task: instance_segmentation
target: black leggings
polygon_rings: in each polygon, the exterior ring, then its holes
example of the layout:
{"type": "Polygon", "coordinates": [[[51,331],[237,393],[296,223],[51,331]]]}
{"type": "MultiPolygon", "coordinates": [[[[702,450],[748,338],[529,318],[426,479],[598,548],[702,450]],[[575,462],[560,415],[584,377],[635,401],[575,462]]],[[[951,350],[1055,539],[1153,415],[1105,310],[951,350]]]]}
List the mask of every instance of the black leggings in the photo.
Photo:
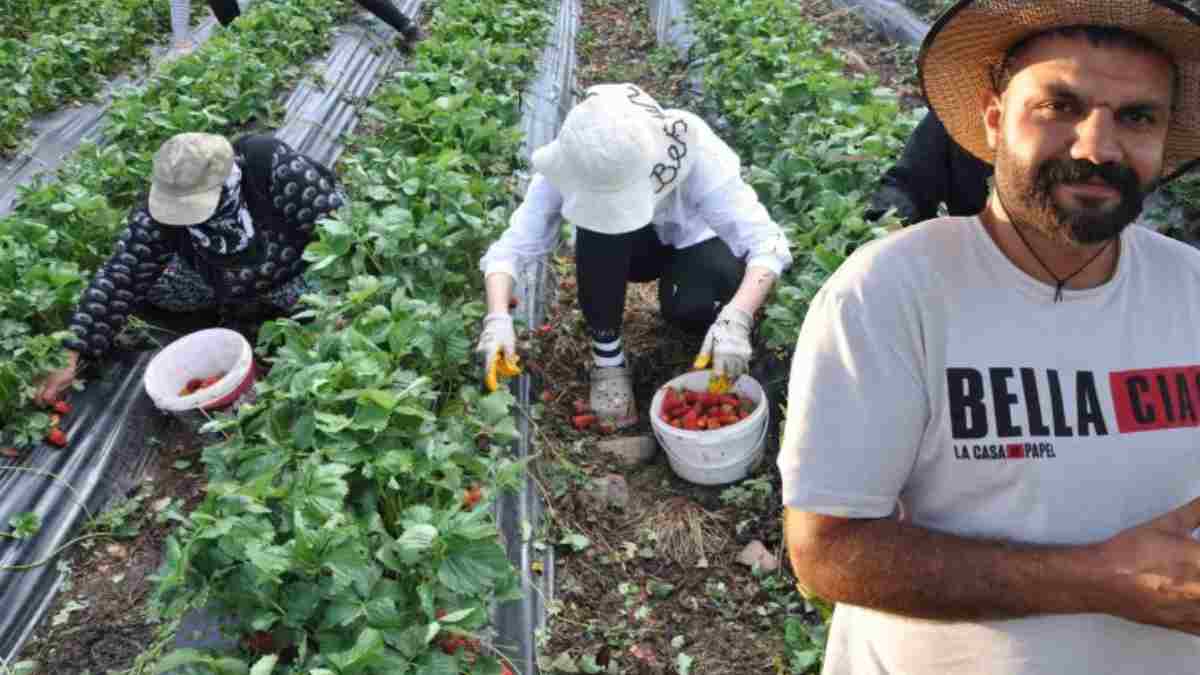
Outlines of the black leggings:
{"type": "MultiPolygon", "coordinates": [[[[396,30],[403,33],[407,30],[411,22],[390,0],[354,0],[361,6],[366,9],[396,30]]],[[[208,0],[211,10],[222,26],[227,26],[241,14],[236,0],[208,0]]]]}
{"type": "Polygon", "coordinates": [[[608,342],[620,335],[624,310],[626,283],[631,282],[646,282],[659,279],[659,300],[661,313],[665,319],[690,332],[703,332],[715,319],[720,307],[732,297],[741,283],[745,269],[745,263],[734,256],[727,244],[716,237],[681,250],[662,244],[652,224],[641,229],[621,235],[608,235],[577,228],[575,246],[578,299],[593,340],[608,342]]]}

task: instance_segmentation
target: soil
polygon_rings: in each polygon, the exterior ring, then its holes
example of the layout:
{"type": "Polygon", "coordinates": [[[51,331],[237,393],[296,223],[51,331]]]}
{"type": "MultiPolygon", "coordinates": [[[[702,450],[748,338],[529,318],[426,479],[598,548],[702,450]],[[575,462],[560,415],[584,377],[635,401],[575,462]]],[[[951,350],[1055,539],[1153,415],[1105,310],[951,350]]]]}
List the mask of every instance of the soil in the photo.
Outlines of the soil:
{"type": "MultiPolygon", "coordinates": [[[[890,42],[863,22],[853,10],[837,5],[831,0],[800,0],[799,4],[811,23],[827,31],[829,49],[841,53],[846,63],[847,77],[877,76],[881,85],[893,90],[897,93],[901,107],[906,110],[925,105],[916,74],[916,47],[890,42]]],[[[942,0],[909,0],[913,3],[937,4],[942,0]]]]}
{"type": "MultiPolygon", "coordinates": [[[[544,665],[567,657],[616,662],[624,673],[676,672],[680,653],[693,660],[690,673],[709,674],[774,670],[784,647],[780,612],[790,609],[780,596],[791,582],[781,574],[760,577],[733,560],[746,544],[757,538],[781,557],[777,475],[770,467],[772,451],[750,480],[763,491],[737,502],[728,502],[725,487],[704,487],[688,483],[675,476],[661,450],[648,465],[631,468],[597,451],[598,435],[574,430],[569,423],[575,400],[588,400],[587,369],[590,348],[574,293],[574,277],[564,272],[548,321],[556,330],[534,340],[534,360],[542,364],[545,389],[554,398],[546,403],[537,443],[545,455],[535,468],[553,522],[549,542],[570,542],[573,534],[587,537],[586,547],[559,546],[555,566],[555,598],[546,643],[541,646],[544,665]],[[620,475],[628,485],[629,501],[623,509],[601,506],[584,495],[591,479],[620,475]]],[[[680,332],[659,319],[654,283],[630,286],[623,337],[634,372],[638,409],[645,412],[656,389],[667,380],[688,370],[703,337],[680,332]]],[[[650,424],[644,413],[638,424],[620,435],[650,435],[650,424]]],[[[560,259],[563,268],[570,268],[570,259],[560,259]]]]}
{"type": "Polygon", "coordinates": [[[97,675],[131,669],[140,655],[163,645],[162,627],[148,612],[148,601],[155,587],[153,577],[161,562],[166,538],[176,525],[167,514],[189,512],[202,501],[205,482],[203,468],[198,460],[202,445],[196,436],[178,424],[168,424],[166,433],[155,442],[159,449],[146,468],[139,489],[101,516],[89,532],[111,533],[84,541],[61,557],[68,569],[65,583],[54,604],[17,659],[38,661],[40,673],[47,675],[97,675]]]}

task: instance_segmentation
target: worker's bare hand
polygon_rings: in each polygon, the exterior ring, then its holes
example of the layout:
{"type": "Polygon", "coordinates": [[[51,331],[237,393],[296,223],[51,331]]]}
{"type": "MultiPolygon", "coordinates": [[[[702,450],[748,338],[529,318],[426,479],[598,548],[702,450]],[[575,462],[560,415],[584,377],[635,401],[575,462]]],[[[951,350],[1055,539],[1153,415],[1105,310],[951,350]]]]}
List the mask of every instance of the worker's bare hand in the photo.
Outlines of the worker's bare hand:
{"type": "Polygon", "coordinates": [[[1105,577],[1100,586],[1099,602],[1102,611],[1142,623],[1157,625],[1200,635],[1200,543],[1192,538],[1192,531],[1200,526],[1200,497],[1181,507],[1140,525],[1124,531],[1098,546],[1105,577]]]}
{"type": "Polygon", "coordinates": [[[40,384],[36,399],[38,403],[48,406],[61,399],[63,395],[75,381],[75,366],[68,366],[59,370],[51,372],[40,384]]]}
{"type": "Polygon", "coordinates": [[[71,350],[66,351],[67,359],[67,367],[49,373],[46,377],[38,386],[38,391],[35,399],[37,403],[48,406],[61,399],[66,390],[74,383],[78,367],[79,354],[71,350]]]}

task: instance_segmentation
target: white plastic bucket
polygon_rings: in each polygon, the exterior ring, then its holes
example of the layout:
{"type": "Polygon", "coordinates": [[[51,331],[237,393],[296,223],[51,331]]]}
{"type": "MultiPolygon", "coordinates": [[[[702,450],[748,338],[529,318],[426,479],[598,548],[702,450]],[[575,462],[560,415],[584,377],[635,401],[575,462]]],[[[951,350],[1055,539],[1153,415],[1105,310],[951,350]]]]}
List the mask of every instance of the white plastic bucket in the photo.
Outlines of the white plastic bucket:
{"type": "Polygon", "coordinates": [[[217,410],[231,405],[253,388],[255,374],[252,347],[239,332],[223,328],[214,328],[194,332],[172,342],[155,356],[148,365],[144,377],[144,386],[155,406],[164,411],[178,413],[196,410],[217,410]],[[180,394],[190,380],[207,378],[224,373],[221,379],[212,385],[186,396],[180,394]]]}
{"type": "Polygon", "coordinates": [[[748,375],[743,375],[734,383],[733,390],[740,396],[747,397],[755,401],[754,411],[745,419],[729,426],[714,430],[698,431],[679,429],[671,426],[661,419],[660,415],[665,386],[695,391],[706,391],[712,372],[707,370],[688,372],[669,381],[655,393],[650,406],[650,416],[654,433],[667,455],[672,470],[683,479],[696,484],[715,486],[744,479],[762,459],[769,419],[769,406],[761,385],[748,375]]]}

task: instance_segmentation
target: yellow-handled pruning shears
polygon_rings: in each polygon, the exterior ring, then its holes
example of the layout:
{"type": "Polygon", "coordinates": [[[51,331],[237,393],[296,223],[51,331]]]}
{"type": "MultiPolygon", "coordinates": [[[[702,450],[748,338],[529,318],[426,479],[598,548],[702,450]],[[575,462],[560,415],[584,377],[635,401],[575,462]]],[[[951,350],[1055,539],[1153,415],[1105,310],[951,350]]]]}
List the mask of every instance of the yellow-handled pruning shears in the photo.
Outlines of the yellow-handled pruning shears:
{"type": "MultiPolygon", "coordinates": [[[[710,378],[707,389],[709,393],[724,394],[731,390],[732,384],[729,379],[725,374],[717,374],[715,371],[710,378]]],[[[711,361],[711,355],[706,352],[697,356],[693,364],[693,368],[697,370],[702,370],[708,367],[711,361]]]]}
{"type": "Polygon", "coordinates": [[[484,383],[490,393],[498,390],[500,378],[508,378],[518,375],[522,372],[519,365],[520,357],[514,354],[510,357],[503,355],[499,349],[489,361],[484,383]]]}

